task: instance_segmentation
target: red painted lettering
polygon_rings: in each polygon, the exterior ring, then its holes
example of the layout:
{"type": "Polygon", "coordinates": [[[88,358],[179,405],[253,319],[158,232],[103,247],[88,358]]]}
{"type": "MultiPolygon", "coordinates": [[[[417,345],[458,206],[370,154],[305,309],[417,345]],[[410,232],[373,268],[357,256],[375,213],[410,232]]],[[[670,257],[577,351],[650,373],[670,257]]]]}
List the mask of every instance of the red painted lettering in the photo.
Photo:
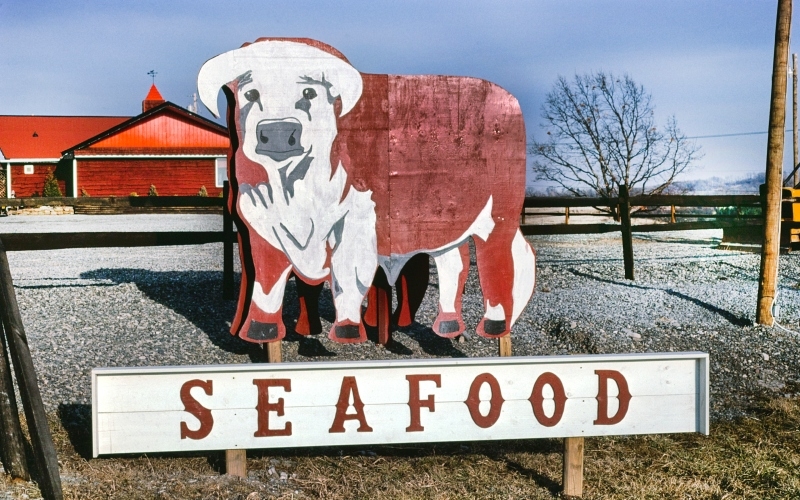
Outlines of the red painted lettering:
{"type": "Polygon", "coordinates": [[[483,373],[475,378],[472,383],[469,391],[468,398],[465,402],[469,410],[472,419],[475,424],[482,428],[487,428],[492,426],[498,420],[504,400],[502,398],[500,387],[495,377],[488,373],[483,373]],[[480,389],[484,383],[488,384],[491,390],[490,408],[486,416],[482,415],[479,408],[481,401],[479,395],[480,389]]]}
{"type": "Polygon", "coordinates": [[[536,380],[529,400],[532,406],[533,412],[535,417],[540,424],[546,427],[551,427],[556,425],[561,419],[564,411],[565,403],[567,399],[563,385],[559,378],[554,373],[546,372],[539,376],[536,380]],[[554,394],[553,396],[554,408],[553,415],[549,417],[546,414],[543,407],[544,398],[543,393],[543,389],[545,385],[549,385],[552,389],[554,394]]]}
{"type": "Polygon", "coordinates": [[[367,423],[363,409],[364,405],[360,398],[356,381],[354,376],[345,376],[343,378],[338,401],[336,405],[336,414],[329,433],[341,433],[345,432],[344,421],[349,420],[357,420],[360,424],[356,432],[372,432],[373,430],[367,423]],[[353,403],[356,413],[352,414],[347,414],[351,394],[353,398],[353,403]]]}
{"type": "Polygon", "coordinates": [[[269,403],[269,387],[280,387],[286,392],[291,392],[291,379],[254,379],[252,383],[258,387],[258,399],[256,408],[258,416],[257,427],[254,437],[287,436],[292,436],[292,423],[288,421],[282,429],[269,429],[269,416],[270,412],[274,412],[279,416],[284,416],[284,398],[278,398],[276,403],[269,403]]]}
{"type": "Polygon", "coordinates": [[[188,412],[198,419],[200,423],[200,427],[196,430],[190,430],[186,422],[180,421],[180,436],[182,440],[187,438],[197,440],[205,438],[211,432],[213,425],[213,418],[210,410],[202,406],[191,394],[191,389],[197,387],[202,388],[207,396],[213,395],[213,386],[211,380],[204,381],[196,379],[185,382],[181,387],[180,397],[186,412],[188,412]]]}
{"type": "Polygon", "coordinates": [[[596,425],[612,425],[620,422],[626,415],[631,397],[626,380],[620,372],[611,370],[594,370],[599,379],[598,394],[596,398],[598,402],[598,413],[597,418],[593,423],[596,425]],[[619,393],[617,397],[619,405],[616,413],[613,417],[608,415],[608,380],[613,380],[619,389],[619,393]]]}
{"type": "Polygon", "coordinates": [[[431,412],[435,411],[434,395],[430,394],[425,400],[420,400],[420,390],[419,385],[421,381],[428,381],[435,382],[437,388],[441,387],[441,375],[437,374],[422,374],[420,375],[405,375],[409,385],[409,399],[408,404],[410,411],[410,425],[406,428],[406,432],[415,432],[424,431],[424,427],[421,424],[420,410],[423,406],[431,412]]]}

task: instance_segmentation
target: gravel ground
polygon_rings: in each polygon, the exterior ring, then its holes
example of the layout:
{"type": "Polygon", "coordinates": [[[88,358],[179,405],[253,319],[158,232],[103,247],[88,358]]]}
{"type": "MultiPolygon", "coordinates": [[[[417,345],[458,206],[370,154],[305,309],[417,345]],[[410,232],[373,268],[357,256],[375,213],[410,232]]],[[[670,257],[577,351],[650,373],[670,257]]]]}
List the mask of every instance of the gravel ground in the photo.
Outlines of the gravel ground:
{"type": "MultiPolygon", "coordinates": [[[[744,414],[754,399],[763,396],[785,397],[800,392],[800,334],[780,329],[754,326],[760,256],[756,254],[717,250],[721,230],[634,234],[636,281],[623,279],[622,246],[618,235],[531,237],[538,259],[536,293],[512,331],[515,355],[682,351],[697,350],[711,353],[711,418],[729,418],[744,414]]],[[[9,253],[9,260],[45,403],[51,410],[85,408],[90,402],[90,370],[95,367],[262,362],[263,351],[228,334],[236,303],[221,299],[222,244],[195,246],[112,249],[81,249],[9,253]]],[[[437,282],[433,267],[431,284],[414,326],[393,332],[393,343],[386,348],[372,342],[356,345],[339,345],[322,336],[307,339],[291,332],[284,343],[285,361],[495,356],[498,343],[469,334],[456,341],[438,338],[430,329],[436,314],[437,282]]],[[[13,216],[0,220],[0,232],[188,230],[214,230],[222,227],[221,215],[146,215],[74,216],[13,216]]],[[[785,328],[800,332],[800,254],[780,256],[779,321],[785,328]]],[[[467,327],[473,330],[482,313],[477,274],[473,265],[464,297],[464,314],[467,327]]],[[[287,289],[286,323],[290,328],[298,315],[292,282],[287,289]]],[[[334,314],[329,293],[322,297],[323,328],[329,328],[334,314]]]]}

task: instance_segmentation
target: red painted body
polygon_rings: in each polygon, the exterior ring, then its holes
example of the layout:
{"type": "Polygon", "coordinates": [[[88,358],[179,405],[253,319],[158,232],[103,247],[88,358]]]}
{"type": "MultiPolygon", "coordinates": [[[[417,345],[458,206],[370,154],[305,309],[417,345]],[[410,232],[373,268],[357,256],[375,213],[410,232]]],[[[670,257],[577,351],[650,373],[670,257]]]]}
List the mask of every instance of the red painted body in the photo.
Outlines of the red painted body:
{"type": "MultiPolygon", "coordinates": [[[[337,132],[330,155],[331,179],[340,164],[347,176],[342,201],[350,190],[371,193],[376,217],[377,254],[383,258],[458,249],[460,262],[466,264],[455,278],[458,284],[455,312],[441,312],[434,328],[442,336],[456,336],[465,329],[461,317],[461,292],[469,267],[466,239],[476,234],[485,235],[474,239],[485,304],[503,312],[505,319],[484,317],[477,329],[478,334],[493,338],[507,334],[513,322],[515,269],[512,242],[522,238],[519,232],[519,217],[524,199],[526,160],[524,120],[515,97],[491,82],[469,77],[360,74],[364,89],[350,111],[341,117],[342,100],[333,101],[337,132]],[[483,328],[486,321],[494,322],[491,328],[483,328]],[[476,233],[475,224],[485,228],[476,233]],[[439,331],[443,323],[452,324],[439,331]]],[[[262,290],[271,290],[290,264],[284,252],[261,238],[239,210],[239,184],[267,183],[277,186],[260,163],[254,162],[240,146],[245,139],[240,109],[238,80],[227,84],[231,152],[229,177],[232,181],[231,212],[237,214],[243,270],[242,289],[231,331],[248,341],[278,341],[284,334],[281,311],[266,313],[253,303],[253,287],[256,282],[262,290]],[[269,326],[269,339],[261,330],[258,337],[248,334],[253,325],[269,326]]],[[[337,336],[336,327],[351,325],[345,321],[335,324],[330,337],[343,343],[365,340],[362,324],[359,337],[337,336]]],[[[290,40],[315,47],[344,60],[337,50],[314,40],[290,40]]],[[[405,322],[410,319],[401,302],[397,316],[405,322]]],[[[301,317],[300,326],[305,329],[309,321],[301,317]]],[[[408,290],[409,280],[397,281],[408,290]]],[[[377,320],[371,311],[366,321],[377,320]]],[[[328,248],[329,264],[333,250],[328,248]]]]}

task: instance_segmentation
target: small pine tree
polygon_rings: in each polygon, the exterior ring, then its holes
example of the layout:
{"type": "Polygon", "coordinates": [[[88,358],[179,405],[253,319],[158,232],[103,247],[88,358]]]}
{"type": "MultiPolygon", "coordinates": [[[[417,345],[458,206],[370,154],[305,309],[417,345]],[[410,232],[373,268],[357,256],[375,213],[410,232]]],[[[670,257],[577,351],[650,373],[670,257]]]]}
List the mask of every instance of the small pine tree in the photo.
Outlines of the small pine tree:
{"type": "Polygon", "coordinates": [[[203,184],[197,194],[197,196],[202,197],[208,197],[208,193],[206,188],[203,184]]]}
{"type": "Polygon", "coordinates": [[[152,183],[149,189],[148,196],[159,196],[156,187],[152,183]]]}
{"type": "Polygon", "coordinates": [[[56,179],[52,169],[49,169],[46,177],[44,182],[43,195],[45,197],[62,197],[63,195],[59,187],[57,179],[56,179]]]}

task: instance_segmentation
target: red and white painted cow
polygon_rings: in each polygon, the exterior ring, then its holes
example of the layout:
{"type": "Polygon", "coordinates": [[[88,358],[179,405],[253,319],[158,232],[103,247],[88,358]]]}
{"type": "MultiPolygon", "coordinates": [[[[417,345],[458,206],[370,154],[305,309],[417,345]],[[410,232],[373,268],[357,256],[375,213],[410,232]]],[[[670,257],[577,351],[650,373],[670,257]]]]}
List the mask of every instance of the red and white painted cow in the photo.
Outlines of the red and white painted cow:
{"type": "Polygon", "coordinates": [[[253,342],[269,342],[283,338],[282,306],[285,283],[292,272],[309,285],[329,280],[337,316],[328,337],[339,342],[360,342],[366,339],[360,308],[379,265],[392,285],[406,262],[417,253],[432,255],[439,275],[439,314],[432,328],[437,334],[452,338],[465,330],[461,314],[461,296],[469,267],[468,238],[474,239],[485,312],[476,333],[492,338],[507,334],[533,293],[535,272],[535,255],[518,228],[525,187],[525,128],[517,100],[497,85],[475,78],[443,76],[402,76],[359,73],[337,49],[310,39],[261,39],[208,60],[199,71],[198,88],[202,102],[218,117],[217,96],[221,87],[227,97],[232,149],[229,170],[243,262],[242,294],[231,332],[253,342]]]}

